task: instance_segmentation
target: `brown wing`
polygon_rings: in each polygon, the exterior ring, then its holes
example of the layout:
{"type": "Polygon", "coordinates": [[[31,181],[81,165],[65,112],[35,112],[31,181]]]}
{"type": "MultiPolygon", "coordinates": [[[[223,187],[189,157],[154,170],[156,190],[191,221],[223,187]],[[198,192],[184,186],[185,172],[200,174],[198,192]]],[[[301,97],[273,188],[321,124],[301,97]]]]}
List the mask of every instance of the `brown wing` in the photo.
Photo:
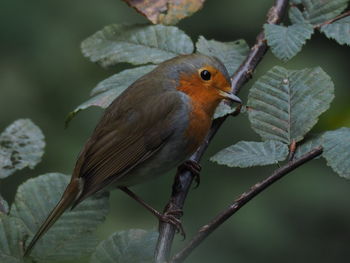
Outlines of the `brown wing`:
{"type": "Polygon", "coordinates": [[[173,116],[178,109],[180,100],[176,92],[167,92],[160,95],[151,95],[147,98],[143,97],[143,101],[133,101],[132,106],[125,103],[132,94],[127,94],[117,99],[106,111],[91,137],[85,146],[78,159],[74,173],[74,177],[79,177],[83,179],[83,188],[81,193],[76,201],[74,206],[84,199],[88,196],[100,190],[155,154],[166,142],[174,131],[173,116]]]}

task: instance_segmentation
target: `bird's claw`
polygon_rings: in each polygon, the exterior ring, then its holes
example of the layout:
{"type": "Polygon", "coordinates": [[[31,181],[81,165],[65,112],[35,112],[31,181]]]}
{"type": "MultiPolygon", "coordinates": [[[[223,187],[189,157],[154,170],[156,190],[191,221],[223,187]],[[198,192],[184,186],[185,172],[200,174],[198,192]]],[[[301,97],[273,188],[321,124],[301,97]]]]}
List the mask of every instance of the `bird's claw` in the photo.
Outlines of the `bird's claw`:
{"type": "Polygon", "coordinates": [[[193,188],[198,188],[200,184],[200,177],[201,165],[197,162],[193,160],[188,160],[181,164],[179,168],[180,171],[185,169],[190,171],[191,172],[196,183],[195,187],[193,188]]]}
{"type": "Polygon", "coordinates": [[[179,209],[180,210],[171,210],[164,213],[159,216],[159,220],[171,224],[176,228],[176,232],[181,234],[185,240],[186,235],[183,227],[181,221],[177,216],[182,216],[183,212],[183,211],[179,209]]]}

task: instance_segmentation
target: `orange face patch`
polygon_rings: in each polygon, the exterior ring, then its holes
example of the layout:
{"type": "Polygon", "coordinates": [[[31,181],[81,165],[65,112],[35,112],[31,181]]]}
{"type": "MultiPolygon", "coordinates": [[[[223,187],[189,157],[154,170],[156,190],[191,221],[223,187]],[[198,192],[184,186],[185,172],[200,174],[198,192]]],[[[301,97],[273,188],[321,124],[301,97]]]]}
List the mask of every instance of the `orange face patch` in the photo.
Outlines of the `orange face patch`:
{"type": "Polygon", "coordinates": [[[195,73],[189,74],[184,73],[180,76],[178,90],[183,92],[189,96],[193,101],[194,103],[198,104],[210,115],[214,113],[215,109],[220,101],[223,98],[219,91],[231,92],[231,86],[225,77],[220,71],[215,68],[211,66],[205,66],[199,69],[195,73]],[[210,75],[210,79],[205,80],[200,76],[203,71],[208,71],[210,75]]]}
{"type": "Polygon", "coordinates": [[[220,95],[220,91],[230,92],[231,88],[230,84],[222,73],[216,69],[210,66],[204,66],[194,73],[190,74],[184,73],[180,76],[178,90],[183,92],[190,97],[191,105],[191,109],[189,119],[189,126],[185,133],[185,134],[191,141],[191,147],[190,152],[195,151],[203,140],[210,128],[212,122],[212,118],[216,108],[221,100],[224,98],[220,95]],[[210,79],[202,79],[201,72],[207,70],[210,74],[210,79]]]}
{"type": "Polygon", "coordinates": [[[201,74],[203,71],[207,71],[210,73],[211,77],[209,80],[205,80],[201,79],[202,81],[205,86],[210,87],[222,90],[226,92],[230,92],[231,90],[231,86],[230,84],[225,77],[220,71],[215,68],[211,66],[205,66],[199,69],[198,70],[198,76],[201,78],[201,74]]]}

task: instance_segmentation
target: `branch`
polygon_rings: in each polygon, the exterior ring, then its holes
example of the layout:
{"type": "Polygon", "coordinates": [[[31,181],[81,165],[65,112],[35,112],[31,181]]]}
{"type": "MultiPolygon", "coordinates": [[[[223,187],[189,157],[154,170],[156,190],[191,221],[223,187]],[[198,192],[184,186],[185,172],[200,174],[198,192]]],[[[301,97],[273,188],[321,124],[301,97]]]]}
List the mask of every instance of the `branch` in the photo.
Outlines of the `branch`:
{"type": "MultiPolygon", "coordinates": [[[[268,48],[264,36],[263,30],[256,38],[256,44],[251,49],[246,59],[231,78],[232,84],[232,89],[234,94],[238,93],[243,85],[252,77],[253,72],[265,54],[268,48]]],[[[181,209],[183,208],[185,200],[191,186],[193,179],[193,177],[190,171],[183,171],[176,175],[175,178],[169,203],[165,207],[164,212],[181,209]]],[[[158,263],[166,262],[169,257],[170,252],[176,229],[173,225],[164,222],[160,222],[159,227],[159,236],[155,253],[155,261],[158,263]]],[[[215,120],[205,140],[196,152],[191,156],[190,160],[199,162],[210,142],[225,120],[226,120],[227,116],[215,120]]],[[[276,24],[280,23],[288,5],[288,0],[275,0],[275,4],[270,9],[267,15],[267,23],[272,24],[276,24]]]]}
{"type": "Polygon", "coordinates": [[[326,25],[331,24],[345,17],[350,16],[350,10],[346,12],[343,12],[345,13],[339,15],[332,19],[326,21],[322,23],[315,26],[314,27],[314,28],[319,29],[323,26],[326,25]]]}
{"type": "Polygon", "coordinates": [[[183,249],[174,256],[170,262],[171,263],[178,263],[183,261],[205,238],[221,225],[241,208],[256,196],[277,181],[289,173],[305,163],[309,161],[322,154],[323,148],[320,146],[309,152],[305,154],[301,157],[299,159],[288,162],[287,164],[278,169],[273,172],[271,176],[262,181],[257,183],[244,193],[237,199],[225,210],[220,213],[212,220],[207,224],[200,228],[198,232],[183,249]]]}

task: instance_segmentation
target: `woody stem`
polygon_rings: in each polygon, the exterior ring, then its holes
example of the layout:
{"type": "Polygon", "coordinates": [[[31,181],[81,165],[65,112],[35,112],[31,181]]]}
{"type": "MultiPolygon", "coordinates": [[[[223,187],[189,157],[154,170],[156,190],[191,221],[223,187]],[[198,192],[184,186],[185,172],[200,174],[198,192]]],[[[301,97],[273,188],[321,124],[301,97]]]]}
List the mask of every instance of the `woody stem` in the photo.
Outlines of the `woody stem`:
{"type": "Polygon", "coordinates": [[[268,177],[262,181],[255,184],[247,191],[242,194],[228,207],[220,213],[207,224],[201,227],[195,236],[190,240],[186,246],[171,259],[170,263],[178,263],[183,261],[198,245],[216,229],[221,225],[241,208],[256,196],[277,181],[303,164],[309,161],[322,154],[323,150],[322,147],[318,147],[299,158],[300,159],[289,161],[287,164],[276,170],[268,177]]]}
{"type": "Polygon", "coordinates": [[[314,28],[319,29],[323,26],[326,25],[331,24],[343,18],[350,16],[350,10],[349,10],[345,12],[344,13],[339,15],[336,17],[326,21],[322,23],[315,26],[314,27],[314,28]]]}

